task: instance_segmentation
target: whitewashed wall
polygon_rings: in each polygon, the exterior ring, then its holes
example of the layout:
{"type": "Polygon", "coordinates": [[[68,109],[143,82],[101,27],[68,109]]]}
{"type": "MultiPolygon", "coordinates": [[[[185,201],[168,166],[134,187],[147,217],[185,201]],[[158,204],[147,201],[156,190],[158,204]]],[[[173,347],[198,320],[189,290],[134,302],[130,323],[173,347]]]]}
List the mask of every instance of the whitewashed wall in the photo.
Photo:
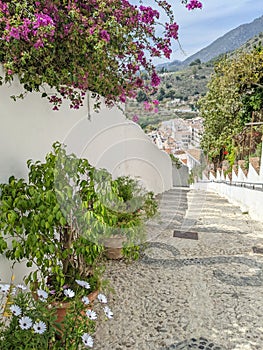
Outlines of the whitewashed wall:
{"type": "MultiPolygon", "coordinates": [[[[130,175],[136,178],[149,190],[160,193],[172,188],[172,166],[170,158],[165,152],[159,150],[148,138],[137,124],[127,120],[121,111],[117,108],[109,109],[104,106],[99,113],[91,113],[91,119],[87,119],[87,106],[77,111],[70,110],[67,106],[62,106],[60,111],[52,111],[51,105],[37,94],[30,94],[23,100],[14,101],[10,99],[10,95],[20,95],[20,87],[18,83],[11,87],[4,86],[0,88],[0,118],[1,122],[0,133],[0,182],[6,182],[11,175],[18,177],[26,177],[27,171],[26,163],[27,159],[43,160],[46,153],[50,151],[52,143],[59,141],[66,144],[69,151],[86,158],[95,166],[109,170],[115,177],[121,175],[130,175]]],[[[11,266],[4,258],[0,256],[0,281],[8,282],[11,275],[11,266]]],[[[16,282],[21,282],[26,270],[22,263],[15,267],[16,282]]]]}
{"type": "Polygon", "coordinates": [[[1,122],[0,135],[0,181],[5,183],[11,174],[20,177],[25,177],[27,172],[26,163],[28,159],[43,160],[46,153],[51,150],[52,142],[59,141],[65,143],[70,151],[81,157],[86,157],[95,166],[108,169],[114,176],[123,175],[131,175],[141,180],[148,189],[158,193],[168,190],[172,187],[172,167],[170,158],[166,153],[159,150],[148,138],[137,124],[127,120],[121,111],[117,108],[109,109],[104,106],[99,113],[91,113],[91,120],[87,119],[87,107],[75,112],[63,105],[60,111],[52,111],[51,105],[37,94],[31,94],[23,100],[14,101],[10,99],[10,95],[21,93],[18,84],[14,87],[0,87],[0,118],[1,122]]]}

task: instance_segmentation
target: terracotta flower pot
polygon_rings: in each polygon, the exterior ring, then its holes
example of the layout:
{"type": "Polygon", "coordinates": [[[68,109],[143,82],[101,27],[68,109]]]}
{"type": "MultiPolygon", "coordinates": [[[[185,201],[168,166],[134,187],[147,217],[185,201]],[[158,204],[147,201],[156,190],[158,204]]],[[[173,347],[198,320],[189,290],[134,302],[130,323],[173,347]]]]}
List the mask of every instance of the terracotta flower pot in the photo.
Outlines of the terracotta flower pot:
{"type": "Polygon", "coordinates": [[[121,259],[123,256],[122,250],[123,246],[123,242],[124,244],[127,240],[125,236],[118,235],[114,235],[114,236],[108,238],[104,238],[102,242],[103,246],[104,244],[105,252],[105,256],[109,259],[121,259]]]}
{"type": "MultiPolygon", "coordinates": [[[[57,316],[56,322],[60,324],[63,331],[63,322],[65,317],[67,313],[71,303],[69,302],[55,302],[51,304],[56,308],[56,312],[57,316]]],[[[89,297],[90,302],[91,303],[87,305],[87,309],[91,307],[97,297],[100,291],[96,290],[87,295],[88,299],[89,297]]],[[[84,314],[84,311],[83,312],[84,314]]]]}

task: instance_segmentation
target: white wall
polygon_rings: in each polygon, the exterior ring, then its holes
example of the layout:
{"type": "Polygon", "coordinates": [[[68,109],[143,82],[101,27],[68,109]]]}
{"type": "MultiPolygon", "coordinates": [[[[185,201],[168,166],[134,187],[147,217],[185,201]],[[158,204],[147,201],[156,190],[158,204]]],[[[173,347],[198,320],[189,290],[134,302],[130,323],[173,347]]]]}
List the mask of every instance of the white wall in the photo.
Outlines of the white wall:
{"type": "Polygon", "coordinates": [[[189,170],[187,166],[182,164],[182,166],[178,169],[174,164],[173,167],[172,171],[173,177],[173,186],[176,187],[189,187],[189,181],[188,183],[189,177],[189,170]]]}
{"type": "Polygon", "coordinates": [[[51,150],[52,142],[59,141],[65,143],[69,151],[86,158],[94,165],[109,170],[114,176],[123,175],[130,175],[138,178],[148,189],[158,193],[168,190],[172,187],[172,167],[170,157],[165,153],[159,150],[148,138],[137,124],[127,120],[121,111],[117,108],[109,109],[104,106],[99,113],[91,113],[91,121],[87,117],[87,107],[75,112],[63,105],[60,111],[52,111],[51,105],[37,94],[31,94],[23,100],[14,101],[10,99],[10,95],[19,94],[19,84],[14,87],[1,87],[0,100],[1,107],[0,112],[1,125],[0,132],[0,181],[5,183],[12,174],[18,177],[25,177],[27,173],[26,163],[27,159],[43,160],[46,153],[51,150]]]}
{"type": "MultiPolygon", "coordinates": [[[[68,147],[69,152],[73,152],[79,156],[86,158],[95,166],[109,170],[115,177],[121,175],[130,175],[136,178],[149,190],[160,193],[172,188],[172,166],[170,157],[164,152],[159,150],[148,138],[137,124],[127,120],[121,111],[117,108],[109,109],[104,106],[99,113],[91,113],[91,121],[87,117],[87,106],[77,111],[70,110],[67,106],[62,106],[60,111],[52,111],[52,106],[37,94],[30,94],[23,100],[13,101],[9,96],[21,94],[20,87],[18,83],[11,87],[4,86],[0,87],[0,118],[1,122],[0,133],[0,182],[6,182],[11,175],[18,177],[26,177],[27,173],[26,161],[30,159],[37,160],[44,160],[45,154],[51,150],[51,146],[56,140],[65,143],[68,147]]],[[[11,275],[11,265],[1,256],[0,261],[0,281],[9,282],[11,275]]],[[[25,271],[24,265],[18,264],[15,269],[16,282],[21,282],[25,271]]]]}

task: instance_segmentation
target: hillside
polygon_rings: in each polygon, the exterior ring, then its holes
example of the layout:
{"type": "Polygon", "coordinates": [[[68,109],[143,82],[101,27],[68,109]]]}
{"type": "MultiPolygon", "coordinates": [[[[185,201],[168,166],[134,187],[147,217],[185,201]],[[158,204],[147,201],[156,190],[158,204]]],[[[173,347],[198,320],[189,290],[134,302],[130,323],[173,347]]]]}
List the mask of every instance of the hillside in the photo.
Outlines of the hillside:
{"type": "MultiPolygon", "coordinates": [[[[126,114],[131,120],[134,115],[139,115],[139,124],[144,128],[148,125],[156,126],[161,121],[170,119],[179,116],[185,118],[191,118],[197,115],[196,107],[195,107],[197,100],[207,92],[207,84],[213,72],[215,62],[220,59],[221,55],[206,63],[201,63],[199,59],[191,62],[188,66],[174,72],[168,72],[160,73],[161,83],[157,93],[153,97],[160,101],[160,105],[159,112],[156,114],[150,112],[146,112],[141,101],[130,101],[126,106],[126,114]]],[[[263,45],[263,31],[249,40],[236,50],[228,54],[228,56],[233,56],[243,51],[251,51],[254,46],[263,45]]]]}

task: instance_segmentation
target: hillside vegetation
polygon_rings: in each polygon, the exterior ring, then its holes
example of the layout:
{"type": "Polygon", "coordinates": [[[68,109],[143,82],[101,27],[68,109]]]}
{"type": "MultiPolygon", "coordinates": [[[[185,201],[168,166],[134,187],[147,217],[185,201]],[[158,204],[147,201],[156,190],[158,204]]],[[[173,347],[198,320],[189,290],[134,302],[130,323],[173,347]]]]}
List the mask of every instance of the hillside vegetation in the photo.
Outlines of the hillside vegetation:
{"type": "Polygon", "coordinates": [[[139,124],[144,128],[149,125],[156,128],[161,121],[171,119],[176,117],[191,118],[197,116],[197,101],[206,94],[208,90],[207,85],[209,82],[214,71],[214,65],[222,59],[239,55],[246,52],[250,52],[256,46],[263,45],[263,33],[260,33],[249,40],[235,51],[214,58],[208,62],[202,63],[198,58],[191,62],[188,66],[174,72],[169,72],[163,67],[160,73],[161,83],[156,93],[151,97],[160,101],[159,110],[158,114],[146,111],[143,106],[143,101],[147,100],[147,96],[141,92],[137,96],[137,101],[129,101],[126,105],[126,113],[129,119],[132,119],[134,115],[139,116],[139,124]]]}

